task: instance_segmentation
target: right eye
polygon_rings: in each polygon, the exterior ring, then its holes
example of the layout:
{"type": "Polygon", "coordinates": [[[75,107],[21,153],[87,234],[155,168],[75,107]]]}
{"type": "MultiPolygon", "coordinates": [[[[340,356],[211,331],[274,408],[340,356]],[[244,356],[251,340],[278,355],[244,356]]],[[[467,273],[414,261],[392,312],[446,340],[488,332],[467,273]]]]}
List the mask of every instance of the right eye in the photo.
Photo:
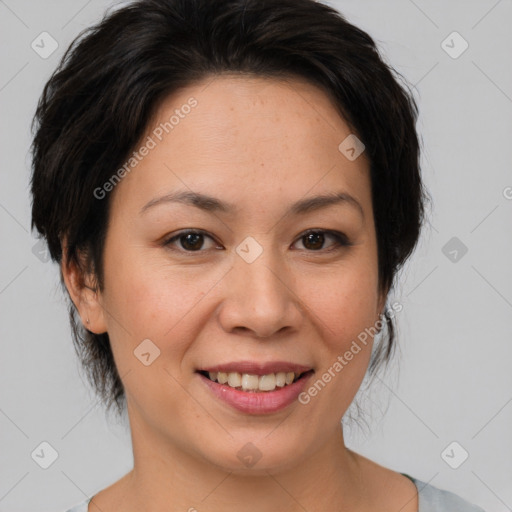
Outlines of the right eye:
{"type": "Polygon", "coordinates": [[[181,252],[200,252],[204,245],[204,239],[208,238],[213,242],[215,242],[211,236],[207,235],[205,231],[201,230],[184,230],[172,236],[164,241],[162,245],[167,248],[181,252]],[[177,241],[180,243],[182,249],[173,247],[177,241]]]}

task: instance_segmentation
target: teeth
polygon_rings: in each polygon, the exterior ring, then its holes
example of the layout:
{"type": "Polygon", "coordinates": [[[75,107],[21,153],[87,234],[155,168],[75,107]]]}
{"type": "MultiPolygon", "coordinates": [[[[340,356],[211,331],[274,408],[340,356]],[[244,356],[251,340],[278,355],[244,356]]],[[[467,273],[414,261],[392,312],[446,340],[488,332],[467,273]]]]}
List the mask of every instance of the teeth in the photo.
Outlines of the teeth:
{"type": "Polygon", "coordinates": [[[241,374],[232,372],[228,374],[228,382],[227,382],[229,386],[234,388],[242,386],[241,385],[241,380],[242,382],[241,374]]]}
{"type": "Polygon", "coordinates": [[[227,372],[207,372],[210,380],[229,385],[230,387],[240,389],[246,391],[273,391],[277,388],[281,388],[292,383],[299,374],[292,372],[279,372],[260,376],[248,374],[242,374],[235,372],[225,373],[227,372]]]}
{"type": "Polygon", "coordinates": [[[275,389],[276,387],[276,378],[275,374],[270,374],[268,375],[264,375],[259,378],[259,389],[263,391],[271,391],[275,389]]]}
{"type": "Polygon", "coordinates": [[[246,374],[242,374],[241,382],[241,386],[244,391],[253,390],[257,390],[259,385],[259,380],[258,376],[254,375],[246,374]]]}
{"type": "MultiPolygon", "coordinates": [[[[224,384],[228,382],[228,374],[224,372],[218,372],[217,377],[217,381],[222,384],[224,384]]],[[[210,373],[210,378],[215,381],[215,377],[212,378],[212,373],[211,375],[210,373]]]]}

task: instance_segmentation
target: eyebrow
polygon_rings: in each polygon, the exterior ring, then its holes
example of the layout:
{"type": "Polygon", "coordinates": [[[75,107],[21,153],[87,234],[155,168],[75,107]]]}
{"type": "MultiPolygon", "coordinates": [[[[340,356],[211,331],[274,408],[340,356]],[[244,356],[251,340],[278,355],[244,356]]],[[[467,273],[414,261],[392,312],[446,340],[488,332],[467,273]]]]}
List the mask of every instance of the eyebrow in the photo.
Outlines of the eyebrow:
{"type": "MultiPolygon", "coordinates": [[[[205,194],[189,191],[182,191],[180,192],[173,192],[151,200],[141,208],[140,214],[144,213],[149,209],[157,205],[168,203],[179,203],[194,206],[204,211],[211,212],[233,213],[239,210],[235,205],[205,194]]],[[[286,214],[303,214],[322,209],[337,204],[346,204],[356,208],[364,219],[364,211],[360,203],[351,195],[346,192],[339,192],[328,194],[305,198],[294,203],[288,208],[286,214]]]]}

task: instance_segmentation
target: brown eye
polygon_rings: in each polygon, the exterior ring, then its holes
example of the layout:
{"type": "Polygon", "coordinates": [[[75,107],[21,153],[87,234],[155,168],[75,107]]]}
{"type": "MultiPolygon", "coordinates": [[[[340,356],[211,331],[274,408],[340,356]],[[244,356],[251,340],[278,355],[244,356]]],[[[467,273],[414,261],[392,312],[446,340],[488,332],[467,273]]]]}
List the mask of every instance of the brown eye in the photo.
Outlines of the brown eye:
{"type": "Polygon", "coordinates": [[[200,250],[203,245],[204,241],[204,237],[202,234],[194,233],[190,233],[179,236],[179,239],[183,248],[187,250],[200,250]]]}
{"type": "Polygon", "coordinates": [[[312,232],[314,233],[309,233],[303,237],[305,247],[309,249],[316,250],[321,249],[324,243],[325,239],[325,235],[320,232],[312,232]]]}
{"type": "Polygon", "coordinates": [[[351,245],[347,237],[342,233],[334,231],[318,230],[311,230],[301,236],[300,240],[302,241],[306,250],[311,251],[320,251],[323,249],[327,251],[335,250],[337,248],[343,247],[351,245]],[[334,240],[334,244],[331,244],[331,249],[326,249],[323,247],[327,239],[330,239],[334,240]]]}
{"type": "Polygon", "coordinates": [[[213,242],[212,238],[201,231],[193,230],[184,231],[173,236],[166,241],[165,241],[163,245],[173,250],[177,250],[183,252],[204,252],[203,248],[205,243],[205,239],[209,239],[213,242]],[[177,243],[175,242],[179,242],[179,248],[171,247],[177,243]]]}

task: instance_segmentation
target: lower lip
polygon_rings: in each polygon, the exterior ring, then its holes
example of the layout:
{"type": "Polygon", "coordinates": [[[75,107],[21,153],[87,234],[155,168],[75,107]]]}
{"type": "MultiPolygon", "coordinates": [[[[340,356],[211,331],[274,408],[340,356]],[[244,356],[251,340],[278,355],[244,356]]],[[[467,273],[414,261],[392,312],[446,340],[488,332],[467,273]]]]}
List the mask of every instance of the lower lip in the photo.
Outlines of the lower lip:
{"type": "Polygon", "coordinates": [[[313,372],[291,384],[283,387],[274,391],[257,392],[243,391],[237,390],[227,385],[221,384],[213,381],[198,372],[199,376],[215,396],[234,408],[242,412],[250,414],[263,414],[277,412],[283,410],[295,401],[306,385],[313,372]]]}

